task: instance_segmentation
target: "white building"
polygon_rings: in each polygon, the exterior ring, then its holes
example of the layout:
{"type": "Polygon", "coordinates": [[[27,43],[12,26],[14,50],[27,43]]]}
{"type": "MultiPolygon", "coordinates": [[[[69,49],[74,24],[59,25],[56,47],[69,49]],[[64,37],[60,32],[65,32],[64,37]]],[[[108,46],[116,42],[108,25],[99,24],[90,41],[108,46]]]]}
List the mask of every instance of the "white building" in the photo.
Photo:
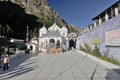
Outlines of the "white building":
{"type": "Polygon", "coordinates": [[[38,51],[38,39],[36,38],[32,38],[29,43],[26,43],[27,47],[27,49],[28,49],[34,52],[38,51]]]}
{"type": "Polygon", "coordinates": [[[39,51],[40,51],[44,52],[51,51],[55,52],[58,47],[61,51],[63,50],[67,50],[67,45],[68,45],[67,41],[68,33],[68,29],[63,26],[61,29],[55,22],[51,27],[47,28],[49,29],[47,30],[44,25],[39,31],[39,51]]]}

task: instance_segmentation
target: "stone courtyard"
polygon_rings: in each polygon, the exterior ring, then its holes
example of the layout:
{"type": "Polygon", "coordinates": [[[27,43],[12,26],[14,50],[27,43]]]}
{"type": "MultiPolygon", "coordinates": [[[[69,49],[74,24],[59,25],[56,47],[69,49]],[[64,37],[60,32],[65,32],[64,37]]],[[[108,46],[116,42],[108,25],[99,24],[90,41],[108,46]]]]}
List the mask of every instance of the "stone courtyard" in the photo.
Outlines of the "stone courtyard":
{"type": "Polygon", "coordinates": [[[4,71],[0,70],[0,80],[120,80],[120,76],[119,78],[120,72],[120,67],[107,62],[101,60],[97,58],[80,51],[76,50],[72,50],[62,53],[58,54],[54,54],[48,53],[50,54],[40,53],[32,53],[28,54],[20,53],[20,54],[16,56],[11,58],[10,61],[10,70],[6,71],[2,72],[4,71]]]}

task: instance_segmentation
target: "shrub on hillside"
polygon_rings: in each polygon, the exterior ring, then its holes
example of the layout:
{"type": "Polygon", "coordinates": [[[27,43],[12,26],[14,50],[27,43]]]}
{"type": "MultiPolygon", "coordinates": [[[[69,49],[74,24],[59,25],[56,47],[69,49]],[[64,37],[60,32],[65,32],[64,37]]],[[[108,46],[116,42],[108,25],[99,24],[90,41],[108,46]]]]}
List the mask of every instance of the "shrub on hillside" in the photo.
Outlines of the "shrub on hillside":
{"type": "Polygon", "coordinates": [[[93,55],[97,57],[101,57],[101,53],[99,52],[99,48],[98,47],[94,47],[96,48],[91,52],[92,54],[93,55]]]}
{"type": "Polygon", "coordinates": [[[96,46],[94,50],[92,52],[88,44],[86,43],[85,42],[84,47],[80,45],[80,50],[91,54],[92,55],[97,57],[101,59],[112,63],[120,66],[120,62],[115,59],[111,58],[110,59],[107,55],[103,56],[101,54],[99,51],[99,48],[96,46]]]}
{"type": "Polygon", "coordinates": [[[85,52],[85,48],[84,47],[80,45],[80,50],[85,52]]]}
{"type": "Polygon", "coordinates": [[[85,49],[85,50],[87,53],[91,53],[91,49],[88,43],[84,43],[85,49]]]}
{"type": "Polygon", "coordinates": [[[91,49],[89,45],[86,43],[84,43],[84,47],[80,45],[80,50],[88,53],[91,53],[91,49]]]}

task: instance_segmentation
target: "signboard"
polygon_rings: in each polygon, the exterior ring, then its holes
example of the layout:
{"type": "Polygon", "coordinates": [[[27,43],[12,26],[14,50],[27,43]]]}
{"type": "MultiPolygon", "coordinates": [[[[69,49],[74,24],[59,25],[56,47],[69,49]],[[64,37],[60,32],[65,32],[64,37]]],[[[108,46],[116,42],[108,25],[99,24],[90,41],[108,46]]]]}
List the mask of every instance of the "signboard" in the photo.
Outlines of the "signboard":
{"type": "Polygon", "coordinates": [[[108,46],[120,46],[120,30],[114,30],[106,32],[105,41],[105,45],[108,46]]]}
{"type": "Polygon", "coordinates": [[[98,38],[94,39],[93,39],[92,43],[95,44],[100,44],[100,39],[98,38]]]}

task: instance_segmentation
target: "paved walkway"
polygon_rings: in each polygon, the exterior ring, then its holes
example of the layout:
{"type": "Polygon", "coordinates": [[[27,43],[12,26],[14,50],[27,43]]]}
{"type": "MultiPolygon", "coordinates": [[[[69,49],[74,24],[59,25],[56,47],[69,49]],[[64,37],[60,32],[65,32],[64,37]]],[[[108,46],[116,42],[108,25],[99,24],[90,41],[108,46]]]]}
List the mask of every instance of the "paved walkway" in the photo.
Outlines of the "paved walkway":
{"type": "Polygon", "coordinates": [[[0,71],[0,80],[120,80],[120,67],[107,63],[98,59],[85,54],[85,53],[77,51],[78,50],[72,50],[67,52],[59,54],[46,54],[42,53],[22,54],[12,59],[10,65],[10,70],[3,72],[0,71]],[[109,65],[111,66],[108,66],[109,65]]]}

